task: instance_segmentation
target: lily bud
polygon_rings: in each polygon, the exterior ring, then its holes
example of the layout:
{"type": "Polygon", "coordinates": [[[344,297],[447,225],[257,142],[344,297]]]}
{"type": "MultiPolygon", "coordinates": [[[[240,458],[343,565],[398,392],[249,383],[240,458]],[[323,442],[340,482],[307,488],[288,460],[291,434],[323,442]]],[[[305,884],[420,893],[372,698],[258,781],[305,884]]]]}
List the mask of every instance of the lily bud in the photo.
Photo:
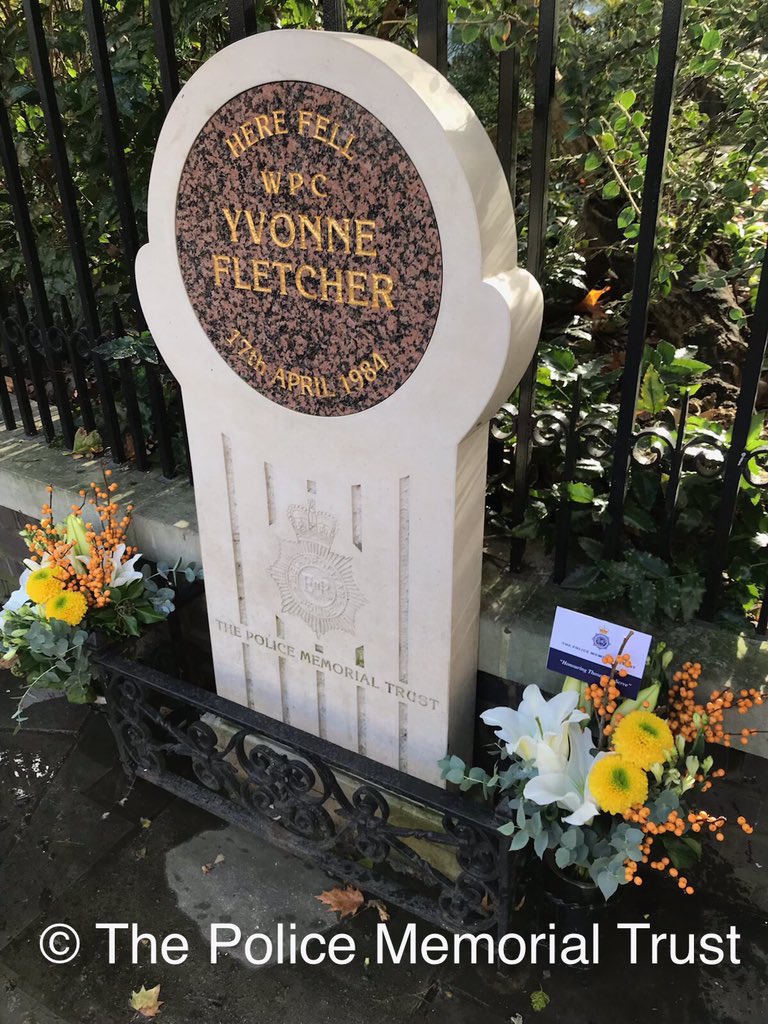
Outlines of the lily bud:
{"type": "MultiPolygon", "coordinates": [[[[66,525],[66,537],[67,543],[72,544],[71,553],[75,555],[87,557],[92,553],[86,535],[86,528],[81,516],[72,513],[67,516],[66,525]]],[[[73,563],[78,573],[83,573],[86,571],[84,566],[79,560],[73,559],[73,563]]]]}

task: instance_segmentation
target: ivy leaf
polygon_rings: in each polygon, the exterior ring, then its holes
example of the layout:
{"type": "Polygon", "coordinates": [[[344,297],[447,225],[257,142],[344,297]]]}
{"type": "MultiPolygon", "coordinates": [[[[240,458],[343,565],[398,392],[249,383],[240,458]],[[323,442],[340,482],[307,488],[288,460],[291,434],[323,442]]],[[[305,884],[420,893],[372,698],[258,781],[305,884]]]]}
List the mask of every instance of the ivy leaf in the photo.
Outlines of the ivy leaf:
{"type": "Polygon", "coordinates": [[[669,395],[657,370],[653,365],[649,365],[643,377],[640,393],[640,400],[638,406],[640,410],[656,415],[665,409],[669,399],[669,395]]]}
{"type": "Polygon", "coordinates": [[[590,485],[583,482],[570,482],[568,485],[568,496],[570,501],[581,504],[591,504],[594,499],[594,490],[590,485]]]}

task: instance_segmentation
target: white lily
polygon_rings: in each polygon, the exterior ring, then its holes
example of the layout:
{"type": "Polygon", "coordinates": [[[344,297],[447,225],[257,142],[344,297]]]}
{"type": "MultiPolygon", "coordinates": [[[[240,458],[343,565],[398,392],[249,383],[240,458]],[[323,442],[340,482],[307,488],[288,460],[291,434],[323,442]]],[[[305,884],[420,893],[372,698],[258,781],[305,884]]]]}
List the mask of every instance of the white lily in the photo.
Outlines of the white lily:
{"type": "Polygon", "coordinates": [[[135,569],[135,563],[142,556],[139,552],[126,561],[121,562],[126,550],[126,544],[120,544],[115,549],[111,558],[112,572],[109,585],[111,588],[118,587],[128,584],[135,580],[142,579],[142,573],[135,569]]]}
{"type": "Polygon", "coordinates": [[[499,707],[483,712],[480,716],[487,725],[496,728],[496,736],[504,742],[509,756],[516,755],[524,760],[533,760],[537,755],[537,746],[542,743],[565,758],[568,750],[568,726],[572,723],[577,723],[589,718],[585,713],[577,710],[578,692],[561,692],[546,700],[536,684],[526,686],[518,709],[499,707]]]}
{"type": "Polygon", "coordinates": [[[592,755],[593,740],[589,731],[576,724],[570,724],[566,733],[569,745],[567,757],[563,757],[541,742],[535,756],[540,775],[529,780],[524,788],[524,797],[544,807],[555,802],[561,809],[571,812],[562,820],[566,823],[576,825],[590,824],[600,809],[588,785],[588,776],[594,764],[608,754],[602,752],[592,755]]]}
{"type": "Polygon", "coordinates": [[[6,614],[17,610],[30,600],[26,590],[26,583],[33,570],[28,567],[21,575],[19,579],[19,588],[10,595],[0,611],[0,628],[2,628],[2,624],[6,614]]]}

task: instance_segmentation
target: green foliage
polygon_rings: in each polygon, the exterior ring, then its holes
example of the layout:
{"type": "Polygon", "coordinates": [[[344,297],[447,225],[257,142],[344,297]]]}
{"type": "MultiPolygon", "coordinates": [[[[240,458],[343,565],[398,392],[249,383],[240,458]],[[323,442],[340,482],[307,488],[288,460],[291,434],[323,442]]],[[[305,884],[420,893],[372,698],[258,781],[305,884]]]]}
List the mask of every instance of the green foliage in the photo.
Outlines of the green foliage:
{"type": "MultiPolygon", "coordinates": [[[[87,646],[88,634],[84,629],[69,626],[66,622],[56,619],[48,620],[42,617],[39,606],[33,607],[26,605],[15,611],[5,613],[0,632],[0,657],[13,675],[25,680],[29,688],[64,690],[72,703],[84,703],[92,699],[92,667],[87,646]]],[[[24,720],[20,703],[14,717],[20,725],[24,720]]]]}
{"type": "Polygon", "coordinates": [[[532,1009],[536,1012],[544,1011],[551,1001],[548,994],[541,988],[533,993],[531,993],[530,999],[532,1009]]]}

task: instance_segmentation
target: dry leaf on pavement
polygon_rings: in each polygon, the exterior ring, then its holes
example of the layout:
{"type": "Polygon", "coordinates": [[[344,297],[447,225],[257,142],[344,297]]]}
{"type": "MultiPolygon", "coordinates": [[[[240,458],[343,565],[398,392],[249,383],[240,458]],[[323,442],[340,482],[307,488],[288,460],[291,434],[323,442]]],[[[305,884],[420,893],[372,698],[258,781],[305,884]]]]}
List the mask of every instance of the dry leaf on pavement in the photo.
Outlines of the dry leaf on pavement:
{"type": "Polygon", "coordinates": [[[341,918],[348,916],[354,916],[364,905],[365,899],[361,891],[353,886],[348,885],[343,889],[336,887],[322,893],[314,898],[328,905],[331,910],[339,912],[341,918]]]}
{"type": "Polygon", "coordinates": [[[385,922],[390,919],[390,915],[385,904],[379,900],[369,900],[366,905],[366,907],[377,910],[378,912],[380,922],[385,922]]]}
{"type": "Polygon", "coordinates": [[[146,1018],[153,1018],[157,1016],[163,1003],[159,1000],[160,984],[149,990],[143,986],[137,991],[133,991],[130,1000],[130,1007],[146,1018]]]}
{"type": "Polygon", "coordinates": [[[225,858],[222,853],[218,853],[213,861],[209,863],[202,865],[201,870],[203,874],[207,874],[211,872],[218,864],[224,862],[225,858]]]}

